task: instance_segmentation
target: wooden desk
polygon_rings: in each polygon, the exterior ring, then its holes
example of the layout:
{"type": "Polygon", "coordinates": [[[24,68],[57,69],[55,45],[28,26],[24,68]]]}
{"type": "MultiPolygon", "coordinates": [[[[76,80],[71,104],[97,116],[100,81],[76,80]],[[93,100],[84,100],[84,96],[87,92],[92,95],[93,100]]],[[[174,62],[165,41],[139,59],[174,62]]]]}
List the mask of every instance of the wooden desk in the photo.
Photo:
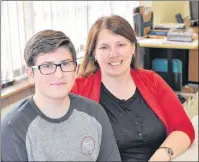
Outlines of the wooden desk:
{"type": "Polygon", "coordinates": [[[189,53],[189,68],[188,75],[189,73],[188,77],[190,82],[197,82],[197,83],[199,82],[198,69],[199,68],[198,63],[199,59],[198,58],[198,51],[199,53],[198,49],[193,49],[195,50],[190,50],[189,53]]]}
{"type": "Polygon", "coordinates": [[[176,58],[180,59],[183,63],[183,69],[187,69],[188,70],[183,70],[183,76],[182,85],[186,85],[189,82],[198,82],[198,40],[195,39],[193,42],[189,43],[181,42],[183,43],[177,42],[169,43],[166,39],[166,37],[162,37],[159,39],[149,38],[145,38],[141,39],[138,41],[139,47],[143,47],[145,49],[144,62],[144,68],[148,69],[152,69],[151,63],[152,58],[158,58],[156,57],[163,58],[167,58],[168,60],[168,73],[169,77],[168,84],[171,85],[172,83],[172,58],[176,58]]]}

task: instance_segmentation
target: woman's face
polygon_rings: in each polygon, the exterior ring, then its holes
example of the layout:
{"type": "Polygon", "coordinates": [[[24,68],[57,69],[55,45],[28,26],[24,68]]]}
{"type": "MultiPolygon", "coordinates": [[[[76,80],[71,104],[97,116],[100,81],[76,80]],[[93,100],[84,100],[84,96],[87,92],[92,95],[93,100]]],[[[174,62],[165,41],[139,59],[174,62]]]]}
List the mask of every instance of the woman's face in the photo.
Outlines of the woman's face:
{"type": "Polygon", "coordinates": [[[100,67],[103,74],[111,76],[117,76],[122,75],[130,69],[131,60],[135,50],[135,45],[123,36],[117,35],[106,29],[102,29],[104,30],[101,30],[98,36],[98,37],[95,50],[95,59],[98,63],[100,67]]]}

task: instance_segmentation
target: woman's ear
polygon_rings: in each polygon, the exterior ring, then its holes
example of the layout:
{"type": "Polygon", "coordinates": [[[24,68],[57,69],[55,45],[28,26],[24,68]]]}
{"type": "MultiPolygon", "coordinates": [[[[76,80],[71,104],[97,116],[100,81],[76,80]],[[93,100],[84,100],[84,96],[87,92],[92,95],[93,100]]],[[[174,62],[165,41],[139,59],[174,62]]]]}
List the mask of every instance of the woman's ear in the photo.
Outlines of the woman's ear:
{"type": "Polygon", "coordinates": [[[93,53],[93,58],[94,62],[97,62],[97,57],[95,53],[93,53]]]}
{"type": "Polygon", "coordinates": [[[97,59],[95,55],[93,59],[95,63],[96,61],[97,63],[97,59]]]}
{"type": "Polygon", "coordinates": [[[132,50],[133,55],[135,55],[135,53],[136,45],[134,44],[133,43],[132,50]]]}
{"type": "Polygon", "coordinates": [[[32,68],[30,67],[26,67],[26,72],[28,79],[31,84],[34,84],[35,82],[34,77],[34,73],[32,68]]]}

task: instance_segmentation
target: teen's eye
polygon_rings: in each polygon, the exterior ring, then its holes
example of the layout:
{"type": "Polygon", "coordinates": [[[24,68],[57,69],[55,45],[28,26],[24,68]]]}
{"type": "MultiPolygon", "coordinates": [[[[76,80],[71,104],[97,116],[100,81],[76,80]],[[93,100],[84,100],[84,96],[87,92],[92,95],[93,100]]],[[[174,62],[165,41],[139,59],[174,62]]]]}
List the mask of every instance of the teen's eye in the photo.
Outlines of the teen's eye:
{"type": "Polygon", "coordinates": [[[67,66],[71,66],[75,63],[72,61],[68,61],[70,62],[62,62],[62,66],[66,67],[67,66]]]}
{"type": "Polygon", "coordinates": [[[45,68],[54,68],[54,64],[44,64],[40,67],[45,68]]]}
{"type": "Polygon", "coordinates": [[[67,66],[71,63],[68,62],[62,62],[62,66],[67,66]]]}

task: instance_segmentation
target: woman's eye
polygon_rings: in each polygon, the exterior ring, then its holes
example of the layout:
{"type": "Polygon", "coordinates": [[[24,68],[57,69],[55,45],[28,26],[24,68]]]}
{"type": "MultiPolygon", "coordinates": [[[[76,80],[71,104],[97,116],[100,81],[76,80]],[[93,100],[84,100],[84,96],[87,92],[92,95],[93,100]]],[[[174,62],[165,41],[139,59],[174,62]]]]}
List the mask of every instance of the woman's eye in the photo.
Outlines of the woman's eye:
{"type": "Polygon", "coordinates": [[[121,47],[125,46],[125,44],[118,44],[119,47],[121,47]]]}
{"type": "Polygon", "coordinates": [[[99,48],[103,50],[108,49],[108,46],[102,46],[104,47],[101,47],[99,48]]]}

